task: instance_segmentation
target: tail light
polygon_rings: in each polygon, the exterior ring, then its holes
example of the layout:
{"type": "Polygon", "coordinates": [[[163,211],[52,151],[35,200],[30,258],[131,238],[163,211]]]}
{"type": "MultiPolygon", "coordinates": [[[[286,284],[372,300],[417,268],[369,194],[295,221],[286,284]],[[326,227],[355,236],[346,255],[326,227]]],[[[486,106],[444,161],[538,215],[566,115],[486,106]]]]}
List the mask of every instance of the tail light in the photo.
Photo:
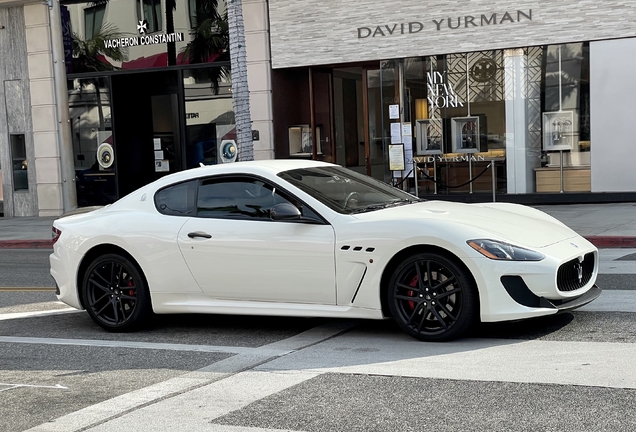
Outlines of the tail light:
{"type": "Polygon", "coordinates": [[[61,234],[61,230],[53,226],[52,229],[52,244],[55,244],[59,238],[61,234]]]}

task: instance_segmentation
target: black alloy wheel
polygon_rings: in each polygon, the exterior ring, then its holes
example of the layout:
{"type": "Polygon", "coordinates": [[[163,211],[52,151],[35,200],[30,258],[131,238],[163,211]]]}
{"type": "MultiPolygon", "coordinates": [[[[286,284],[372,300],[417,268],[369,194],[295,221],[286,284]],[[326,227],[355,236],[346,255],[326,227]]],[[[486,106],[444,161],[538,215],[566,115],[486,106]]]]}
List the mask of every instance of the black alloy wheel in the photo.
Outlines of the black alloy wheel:
{"type": "Polygon", "coordinates": [[[145,280],[137,266],[126,257],[116,254],[106,254],[94,260],[89,266],[84,276],[82,291],[85,308],[93,320],[103,328],[109,331],[126,331],[134,329],[140,326],[151,311],[150,297],[145,280]]]}
{"type": "Polygon", "coordinates": [[[391,278],[388,293],[389,306],[394,319],[401,328],[413,337],[425,341],[448,341],[462,336],[475,321],[477,312],[477,291],[474,281],[464,268],[451,259],[436,253],[421,253],[408,258],[397,267],[391,278]]]}

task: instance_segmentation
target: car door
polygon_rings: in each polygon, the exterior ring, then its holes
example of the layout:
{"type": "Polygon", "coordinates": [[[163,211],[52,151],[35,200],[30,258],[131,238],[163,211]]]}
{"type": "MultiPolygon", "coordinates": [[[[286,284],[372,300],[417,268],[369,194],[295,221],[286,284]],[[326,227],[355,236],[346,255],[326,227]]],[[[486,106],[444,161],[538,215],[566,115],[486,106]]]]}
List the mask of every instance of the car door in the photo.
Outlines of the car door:
{"type": "Polygon", "coordinates": [[[203,291],[211,297],[221,299],[320,304],[336,304],[334,249],[335,237],[333,228],[310,209],[275,186],[259,178],[233,176],[200,180],[197,197],[197,215],[186,222],[178,236],[179,246],[190,270],[203,291]],[[273,205],[289,202],[303,211],[303,217],[298,220],[276,221],[270,218],[269,211],[273,205]]]}

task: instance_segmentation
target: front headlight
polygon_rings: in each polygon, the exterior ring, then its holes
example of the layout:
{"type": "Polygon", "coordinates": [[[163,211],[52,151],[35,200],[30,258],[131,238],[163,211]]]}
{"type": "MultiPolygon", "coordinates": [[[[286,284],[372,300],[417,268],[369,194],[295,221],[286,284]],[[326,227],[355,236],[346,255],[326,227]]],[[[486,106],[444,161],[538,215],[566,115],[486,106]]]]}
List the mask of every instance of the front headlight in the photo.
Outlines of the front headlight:
{"type": "Polygon", "coordinates": [[[546,257],[541,253],[502,242],[486,239],[468,240],[467,244],[483,255],[491,259],[498,260],[523,261],[541,261],[546,257]]]}

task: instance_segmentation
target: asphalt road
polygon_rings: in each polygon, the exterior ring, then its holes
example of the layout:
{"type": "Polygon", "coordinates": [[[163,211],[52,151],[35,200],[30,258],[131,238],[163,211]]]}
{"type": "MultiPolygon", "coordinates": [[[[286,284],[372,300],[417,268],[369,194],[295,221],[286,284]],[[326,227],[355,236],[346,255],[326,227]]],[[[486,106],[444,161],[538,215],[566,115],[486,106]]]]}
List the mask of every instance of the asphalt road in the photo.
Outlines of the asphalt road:
{"type": "Polygon", "coordinates": [[[45,249],[24,250],[18,249],[2,249],[0,252],[0,287],[54,287],[54,281],[49,272],[49,256],[53,250],[45,249]]]}
{"type": "Polygon", "coordinates": [[[636,431],[636,372],[633,367],[636,351],[636,250],[601,250],[601,274],[597,283],[606,290],[594,303],[572,313],[526,321],[481,325],[467,338],[452,343],[424,344],[406,336],[390,321],[302,319],[196,315],[162,316],[144,331],[117,335],[100,330],[84,312],[71,312],[49,291],[33,291],[51,286],[46,251],[0,251],[0,431],[200,431],[258,432],[285,431],[455,431],[459,430],[510,431],[552,430],[567,431],[636,431]]]}

